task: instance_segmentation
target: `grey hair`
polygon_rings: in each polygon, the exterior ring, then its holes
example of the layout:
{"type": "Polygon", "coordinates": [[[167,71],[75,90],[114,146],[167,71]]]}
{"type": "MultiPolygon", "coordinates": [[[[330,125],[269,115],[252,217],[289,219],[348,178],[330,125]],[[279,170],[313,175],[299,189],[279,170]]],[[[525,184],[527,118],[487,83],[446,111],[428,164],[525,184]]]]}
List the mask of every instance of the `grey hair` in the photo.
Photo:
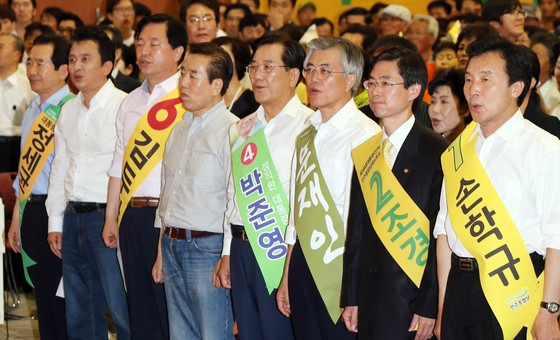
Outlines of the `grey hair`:
{"type": "Polygon", "coordinates": [[[307,54],[304,61],[304,67],[305,69],[313,52],[319,50],[325,50],[335,48],[341,52],[341,67],[345,76],[349,74],[356,74],[356,80],[351,90],[351,95],[354,96],[361,81],[364,67],[364,60],[363,55],[359,47],[353,43],[345,39],[338,37],[321,37],[310,41],[307,45],[307,54]]]}
{"type": "Polygon", "coordinates": [[[420,21],[425,22],[428,24],[427,31],[428,33],[433,35],[436,39],[438,37],[439,29],[439,25],[436,19],[431,16],[422,14],[415,14],[413,18],[411,24],[416,21],[420,21]]]}

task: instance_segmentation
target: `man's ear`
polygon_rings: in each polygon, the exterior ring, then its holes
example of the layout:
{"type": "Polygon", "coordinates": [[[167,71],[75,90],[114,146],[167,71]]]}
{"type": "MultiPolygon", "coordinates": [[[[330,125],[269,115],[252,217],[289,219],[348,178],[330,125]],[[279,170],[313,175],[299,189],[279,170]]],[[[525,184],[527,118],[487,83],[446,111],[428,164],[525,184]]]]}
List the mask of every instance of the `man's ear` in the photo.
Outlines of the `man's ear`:
{"type": "Polygon", "coordinates": [[[289,81],[289,86],[295,88],[298,84],[299,79],[300,75],[300,70],[296,68],[292,68],[288,71],[290,76],[289,81]]]}
{"type": "Polygon", "coordinates": [[[222,89],[224,84],[222,79],[218,78],[217,78],[213,80],[211,84],[212,92],[213,95],[220,95],[220,93],[222,89]]]}
{"type": "Polygon", "coordinates": [[[513,83],[511,87],[511,93],[512,97],[517,98],[522,94],[524,88],[524,84],[522,81],[518,81],[514,83],[513,83]]]}
{"type": "Polygon", "coordinates": [[[416,83],[412,85],[407,89],[409,92],[409,99],[410,101],[414,101],[420,94],[421,90],[421,85],[417,83],[416,83]]]}
{"type": "Polygon", "coordinates": [[[351,91],[352,88],[356,82],[356,78],[357,78],[356,74],[352,73],[351,73],[346,76],[346,87],[347,91],[351,91]]]}
{"type": "Polygon", "coordinates": [[[177,63],[180,59],[184,51],[184,47],[183,46],[179,46],[173,50],[175,62],[176,61],[177,63]]]}

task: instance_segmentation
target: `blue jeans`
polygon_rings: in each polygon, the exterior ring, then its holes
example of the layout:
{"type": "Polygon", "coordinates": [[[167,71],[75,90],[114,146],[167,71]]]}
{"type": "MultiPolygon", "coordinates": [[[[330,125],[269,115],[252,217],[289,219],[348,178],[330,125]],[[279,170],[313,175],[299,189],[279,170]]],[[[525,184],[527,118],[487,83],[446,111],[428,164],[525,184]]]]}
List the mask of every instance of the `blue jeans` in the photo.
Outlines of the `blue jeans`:
{"type": "Polygon", "coordinates": [[[214,288],[212,284],[212,275],[215,264],[220,260],[223,235],[219,234],[200,238],[192,239],[188,230],[186,240],[171,240],[164,234],[161,238],[161,244],[163,263],[163,270],[169,322],[170,339],[233,340],[233,317],[229,290],[214,288]]]}
{"type": "Polygon", "coordinates": [[[68,339],[101,339],[106,340],[108,335],[108,328],[105,316],[105,306],[108,305],[113,319],[119,340],[130,339],[129,321],[126,297],[122,278],[116,254],[116,249],[107,248],[104,244],[101,235],[103,229],[105,209],[84,213],[76,213],[68,207],[65,212],[63,226],[62,249],[62,262],[68,335],[68,339]]]}

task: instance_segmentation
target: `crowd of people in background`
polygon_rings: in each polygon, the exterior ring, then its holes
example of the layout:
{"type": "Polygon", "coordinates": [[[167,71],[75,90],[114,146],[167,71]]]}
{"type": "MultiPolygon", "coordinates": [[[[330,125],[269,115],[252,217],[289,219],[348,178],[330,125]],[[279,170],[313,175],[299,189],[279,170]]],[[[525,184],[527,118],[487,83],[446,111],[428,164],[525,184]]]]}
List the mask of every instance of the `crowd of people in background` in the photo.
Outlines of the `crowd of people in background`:
{"type": "Polygon", "coordinates": [[[406,6],[376,2],[369,8],[346,8],[336,22],[316,15],[328,2],[269,0],[265,14],[259,0],[235,0],[231,5],[215,0],[183,0],[176,15],[152,13],[148,5],[130,0],[107,0],[105,15],[89,24],[67,9],[48,7],[36,14],[37,0],[11,0],[0,6],[0,172],[18,173],[13,185],[17,198],[6,239],[11,249],[21,255],[27,281],[35,288],[41,339],[107,339],[108,327],[105,310],[108,306],[118,339],[234,339],[234,322],[239,339],[480,339],[525,338],[528,331],[537,339],[559,339],[558,314],[560,295],[560,213],[555,204],[560,185],[560,6],[556,0],[521,3],[515,0],[436,0],[429,3],[424,14],[411,12],[406,6]],[[501,266],[493,262],[502,250],[501,266]]]}

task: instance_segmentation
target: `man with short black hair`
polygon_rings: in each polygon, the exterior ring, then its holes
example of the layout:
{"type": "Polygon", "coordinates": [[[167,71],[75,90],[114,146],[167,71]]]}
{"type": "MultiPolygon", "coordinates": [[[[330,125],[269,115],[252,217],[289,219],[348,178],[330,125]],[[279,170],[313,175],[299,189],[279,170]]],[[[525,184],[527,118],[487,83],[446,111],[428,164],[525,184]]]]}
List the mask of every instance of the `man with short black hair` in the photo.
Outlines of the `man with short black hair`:
{"type": "Polygon", "coordinates": [[[50,175],[46,206],[49,217],[48,240],[52,252],[62,260],[68,338],[99,339],[107,337],[108,329],[104,308],[108,305],[119,339],[130,339],[129,321],[125,290],[115,249],[105,248],[101,235],[105,214],[109,170],[117,138],[115,124],[117,112],[126,93],[116,89],[108,78],[114,62],[114,45],[104,32],[92,26],[79,28],[73,35],[73,41],[69,56],[70,79],[80,92],[63,107],[55,128],[55,154],[50,175]]]}
{"type": "Polygon", "coordinates": [[[317,18],[311,23],[316,25],[317,33],[318,37],[332,37],[334,33],[334,26],[332,22],[326,18],[322,17],[323,18],[317,18]]]}
{"type": "Polygon", "coordinates": [[[225,19],[225,25],[224,29],[228,36],[235,38],[239,38],[240,34],[240,21],[245,17],[251,15],[250,9],[246,5],[240,4],[233,4],[228,6],[226,10],[224,15],[225,19]]]}
{"type": "Polygon", "coordinates": [[[9,6],[0,3],[0,34],[8,34],[15,33],[16,20],[16,16],[14,10],[9,6]]]}
{"type": "Polygon", "coordinates": [[[22,59],[24,52],[24,42],[20,37],[11,33],[0,35],[0,172],[17,171],[17,166],[19,159],[20,140],[22,119],[27,108],[30,102],[36,95],[32,90],[25,74],[18,70],[19,65],[22,59]]]}
{"type": "Polygon", "coordinates": [[[440,156],[448,144],[440,135],[416,121],[412,109],[414,103],[422,100],[422,94],[427,84],[428,72],[420,55],[405,48],[397,47],[382,52],[375,58],[369,77],[364,83],[369,95],[369,103],[375,115],[383,120],[383,132],[362,144],[353,156],[356,171],[353,177],[344,267],[344,273],[342,306],[346,306],[343,316],[347,328],[365,339],[427,339],[432,336],[437,312],[437,295],[438,287],[436,271],[435,240],[431,235],[438,211],[442,177],[440,156]],[[392,228],[393,219],[386,216],[401,216],[403,225],[415,225],[407,231],[403,228],[392,228]],[[381,202],[375,198],[380,189],[383,182],[383,192],[391,192],[392,196],[381,202]]]}
{"type": "Polygon", "coordinates": [[[188,40],[191,44],[196,43],[209,42],[216,38],[216,36],[220,19],[219,10],[219,6],[216,0],[182,0],[180,11],[179,18],[184,23],[188,34],[188,40]]]}
{"type": "Polygon", "coordinates": [[[259,16],[256,16],[251,14],[251,15],[245,17],[240,21],[239,26],[239,38],[249,44],[251,44],[256,40],[264,35],[267,31],[265,19],[259,16]]]}
{"type": "Polygon", "coordinates": [[[113,25],[121,31],[123,43],[126,46],[130,46],[134,45],[135,33],[133,29],[135,13],[134,4],[132,0],[107,0],[106,9],[107,18],[113,22],[113,25]]]}
{"type": "Polygon", "coordinates": [[[58,34],[64,37],[68,40],[72,41],[72,36],[75,30],[80,27],[83,27],[83,21],[75,14],[71,12],[65,12],[61,15],[58,27],[58,34]]]}
{"type": "Polygon", "coordinates": [[[179,85],[183,106],[187,110],[182,121],[175,126],[168,139],[162,163],[161,200],[156,213],[156,225],[163,227],[160,239],[161,256],[155,266],[163,267],[163,277],[165,281],[171,339],[200,339],[233,340],[233,316],[229,290],[223,290],[212,286],[213,269],[220,259],[220,252],[223,240],[223,220],[226,209],[228,176],[231,169],[231,157],[228,133],[229,127],[239,119],[226,108],[223,98],[233,73],[233,63],[226,51],[213,43],[203,43],[190,45],[189,53],[181,67],[179,85]]]}
{"type": "Polygon", "coordinates": [[[8,5],[14,9],[16,16],[16,25],[15,30],[18,36],[23,38],[26,26],[30,24],[33,20],[35,16],[36,10],[36,0],[8,0],[8,5]]]}
{"type": "MultiPolygon", "coordinates": [[[[161,276],[152,278],[152,272],[158,253],[159,228],[153,228],[161,189],[161,161],[163,154],[163,148],[172,128],[182,117],[183,108],[179,98],[177,66],[183,61],[188,40],[184,26],[178,20],[167,14],[155,14],[144,18],[139,24],[136,51],[139,68],[146,78],[142,85],[133,91],[124,99],[117,116],[117,141],[111,167],[108,172],[109,177],[109,186],[107,196],[107,211],[102,236],[107,247],[120,249],[123,273],[127,286],[127,298],[130,314],[131,334],[133,338],[165,339],[169,338],[169,330],[164,285],[161,276]],[[145,161],[138,162],[139,157],[145,161]]],[[[157,269],[161,272],[161,264],[157,269]]]]}
{"type": "Polygon", "coordinates": [[[488,23],[496,29],[501,37],[503,37],[515,44],[520,35],[524,34],[524,27],[525,11],[518,0],[489,0],[484,5],[482,9],[482,20],[488,23]]]}
{"type": "Polygon", "coordinates": [[[530,61],[519,47],[504,39],[474,41],[467,49],[470,59],[467,66],[464,91],[474,120],[442,155],[442,165],[444,176],[439,212],[433,234],[437,239],[437,258],[439,289],[439,308],[436,335],[444,339],[525,339],[528,331],[537,339],[560,339],[558,303],[560,299],[560,213],[556,201],[560,186],[560,140],[524,119],[519,108],[530,88],[532,72],[530,61]],[[540,277],[544,269],[544,279],[540,277]]]}
{"type": "Polygon", "coordinates": [[[436,0],[429,3],[427,8],[428,10],[429,15],[435,18],[436,19],[448,19],[451,13],[451,7],[448,3],[443,0],[436,0]]]}
{"type": "Polygon", "coordinates": [[[48,217],[45,205],[50,170],[54,154],[54,127],[62,106],[70,99],[74,97],[66,84],[68,73],[68,56],[70,49],[70,43],[62,37],[42,35],[35,39],[27,61],[27,74],[31,87],[38,95],[32,101],[23,119],[22,126],[22,141],[21,145],[22,155],[19,165],[19,171],[13,185],[17,197],[8,234],[8,241],[12,249],[17,253],[23,253],[24,265],[28,278],[35,289],[39,327],[40,339],[62,340],[67,338],[65,315],[65,300],[56,294],[62,281],[62,267],[61,260],[51,252],[47,239],[48,229],[48,217]]]}

